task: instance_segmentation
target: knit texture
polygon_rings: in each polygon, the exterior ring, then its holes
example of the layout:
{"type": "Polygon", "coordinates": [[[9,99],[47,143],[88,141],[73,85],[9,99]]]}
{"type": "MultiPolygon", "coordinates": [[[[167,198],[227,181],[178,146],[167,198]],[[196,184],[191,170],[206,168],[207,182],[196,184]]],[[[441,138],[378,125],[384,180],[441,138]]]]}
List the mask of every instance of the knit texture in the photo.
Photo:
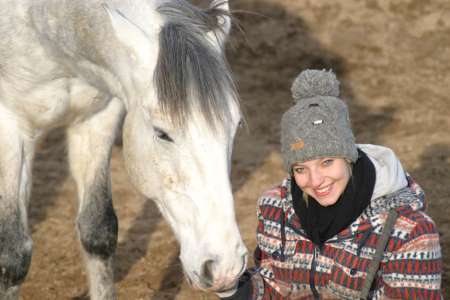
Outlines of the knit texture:
{"type": "Polygon", "coordinates": [[[293,163],[306,161],[324,157],[341,157],[356,162],[358,155],[355,140],[351,127],[347,105],[339,97],[339,82],[332,71],[304,70],[295,80],[291,89],[296,104],[284,113],[281,122],[281,149],[285,167],[289,173],[293,163]]]}

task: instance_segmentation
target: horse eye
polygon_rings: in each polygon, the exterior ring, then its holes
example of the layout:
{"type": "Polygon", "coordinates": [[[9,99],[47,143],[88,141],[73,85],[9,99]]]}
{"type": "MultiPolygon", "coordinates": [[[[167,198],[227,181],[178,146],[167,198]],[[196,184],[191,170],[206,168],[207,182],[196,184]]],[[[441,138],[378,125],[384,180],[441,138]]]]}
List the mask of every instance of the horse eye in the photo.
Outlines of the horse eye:
{"type": "Polygon", "coordinates": [[[159,128],[155,127],[154,130],[156,134],[157,137],[162,140],[169,142],[174,142],[173,140],[166,132],[159,128]]]}

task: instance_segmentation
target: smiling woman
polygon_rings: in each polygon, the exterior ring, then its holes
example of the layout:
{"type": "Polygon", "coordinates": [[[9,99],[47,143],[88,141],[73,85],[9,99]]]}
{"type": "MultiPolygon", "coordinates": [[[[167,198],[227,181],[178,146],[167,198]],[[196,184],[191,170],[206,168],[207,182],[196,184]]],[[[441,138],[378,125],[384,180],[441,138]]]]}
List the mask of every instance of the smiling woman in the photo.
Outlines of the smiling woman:
{"type": "Polygon", "coordinates": [[[258,201],[257,247],[255,251],[255,267],[244,274],[234,288],[218,294],[223,299],[380,299],[441,299],[441,251],[438,232],[433,221],[424,211],[424,193],[404,170],[392,150],[381,146],[356,144],[351,127],[347,106],[339,97],[339,83],[332,72],[308,70],[299,74],[292,87],[292,94],[297,103],[283,115],[281,123],[281,144],[285,168],[289,175],[279,186],[265,192],[258,201]]]}

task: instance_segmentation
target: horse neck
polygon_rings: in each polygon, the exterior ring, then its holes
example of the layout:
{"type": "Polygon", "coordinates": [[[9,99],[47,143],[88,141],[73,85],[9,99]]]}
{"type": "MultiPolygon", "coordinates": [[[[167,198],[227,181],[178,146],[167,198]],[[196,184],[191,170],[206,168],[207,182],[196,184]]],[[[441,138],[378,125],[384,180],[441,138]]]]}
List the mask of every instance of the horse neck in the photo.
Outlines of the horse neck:
{"type": "MultiPolygon", "coordinates": [[[[126,48],[117,38],[108,15],[101,4],[106,1],[98,0],[82,0],[74,1],[70,0],[54,1],[30,1],[30,17],[36,31],[42,43],[54,57],[56,61],[61,61],[71,69],[76,75],[80,75],[98,88],[103,89],[120,98],[134,98],[138,97],[132,83],[125,82],[134,71],[130,65],[122,60],[129,57],[130,49],[126,48]]],[[[119,9],[136,23],[143,23],[143,19],[147,24],[137,24],[143,28],[156,29],[149,26],[151,18],[150,12],[156,13],[153,8],[148,5],[146,1],[137,0],[133,1],[114,1],[106,2],[115,5],[113,9],[119,9]]]]}

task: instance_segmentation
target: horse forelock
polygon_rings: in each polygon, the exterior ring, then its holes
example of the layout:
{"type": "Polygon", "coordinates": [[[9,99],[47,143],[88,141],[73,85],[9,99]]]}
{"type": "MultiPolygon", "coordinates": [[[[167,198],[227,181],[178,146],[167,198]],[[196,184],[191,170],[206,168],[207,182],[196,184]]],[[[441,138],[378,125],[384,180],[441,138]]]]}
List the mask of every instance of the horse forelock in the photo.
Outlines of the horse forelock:
{"type": "Polygon", "coordinates": [[[192,116],[194,112],[199,112],[210,128],[215,129],[225,124],[229,124],[233,116],[232,111],[238,107],[238,98],[235,85],[225,56],[214,47],[206,34],[218,29],[217,18],[221,13],[226,14],[226,12],[213,8],[205,10],[196,7],[184,1],[178,0],[161,5],[157,10],[165,17],[166,21],[159,34],[159,55],[154,77],[160,107],[176,127],[185,129],[185,124],[192,116]]]}

